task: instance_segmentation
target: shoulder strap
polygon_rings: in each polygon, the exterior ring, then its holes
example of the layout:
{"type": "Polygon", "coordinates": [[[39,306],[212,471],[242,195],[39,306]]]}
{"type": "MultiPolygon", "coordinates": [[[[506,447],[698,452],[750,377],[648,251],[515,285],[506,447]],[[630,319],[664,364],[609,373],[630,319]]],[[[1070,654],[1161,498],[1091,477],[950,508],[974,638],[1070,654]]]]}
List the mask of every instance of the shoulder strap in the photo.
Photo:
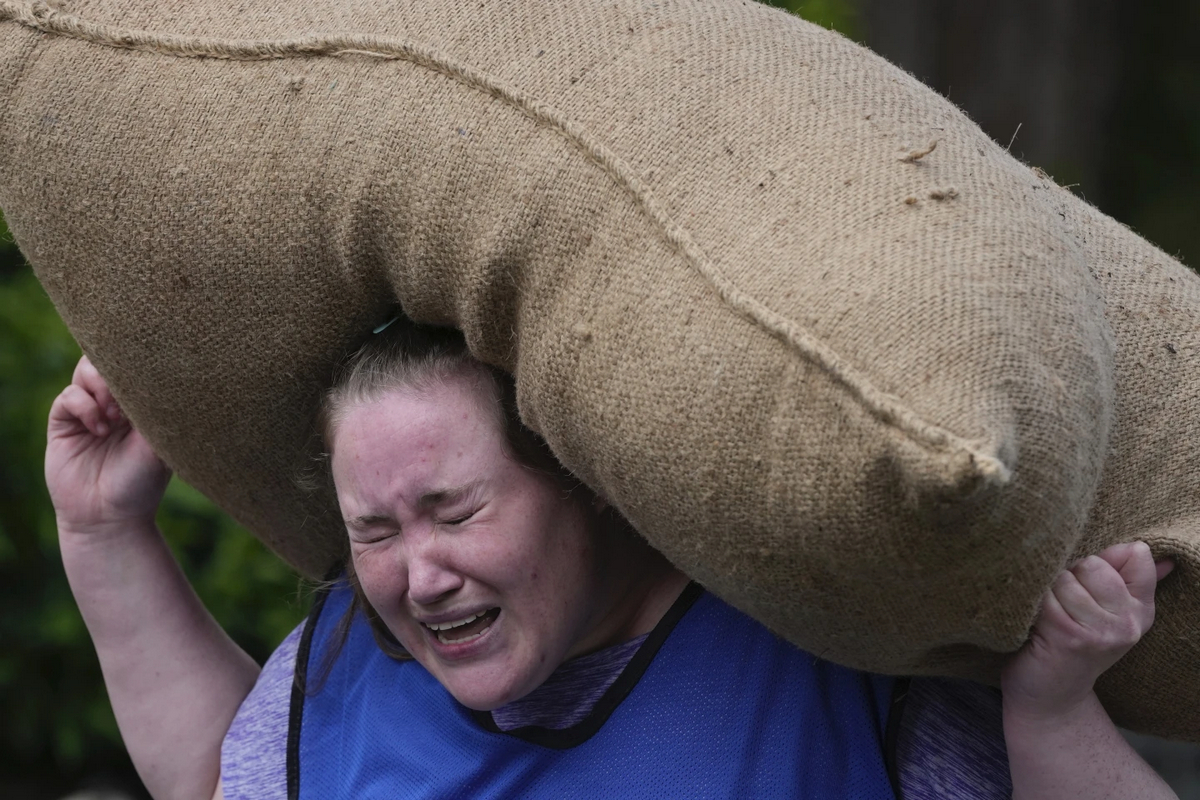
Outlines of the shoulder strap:
{"type": "Polygon", "coordinates": [[[906,677],[895,680],[885,733],[884,750],[884,761],[888,777],[897,800],[903,800],[903,791],[899,773],[899,767],[896,753],[902,722],[908,699],[910,679],[906,677]]]}
{"type": "Polygon", "coordinates": [[[313,606],[309,613],[297,652],[294,672],[295,676],[290,700],[286,762],[287,796],[288,800],[299,800],[299,778],[300,774],[299,749],[302,719],[307,690],[308,670],[313,636],[330,590],[328,582],[317,593],[313,606]]]}

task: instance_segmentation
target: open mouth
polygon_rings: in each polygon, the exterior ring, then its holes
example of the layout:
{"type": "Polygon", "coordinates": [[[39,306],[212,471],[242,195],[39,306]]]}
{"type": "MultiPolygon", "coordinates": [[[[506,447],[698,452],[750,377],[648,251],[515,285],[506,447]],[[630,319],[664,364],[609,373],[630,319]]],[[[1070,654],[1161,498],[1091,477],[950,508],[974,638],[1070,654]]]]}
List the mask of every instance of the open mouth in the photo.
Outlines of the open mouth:
{"type": "Polygon", "coordinates": [[[462,619],[438,624],[426,624],[425,627],[443,644],[460,644],[468,642],[481,636],[491,625],[499,615],[500,609],[496,607],[462,619]]]}

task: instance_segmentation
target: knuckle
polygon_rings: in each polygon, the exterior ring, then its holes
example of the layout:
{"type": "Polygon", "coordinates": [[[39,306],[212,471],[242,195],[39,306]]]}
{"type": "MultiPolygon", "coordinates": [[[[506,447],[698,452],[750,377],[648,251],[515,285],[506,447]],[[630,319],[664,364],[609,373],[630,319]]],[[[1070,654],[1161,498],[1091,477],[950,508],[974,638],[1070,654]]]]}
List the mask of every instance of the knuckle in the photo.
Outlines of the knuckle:
{"type": "Polygon", "coordinates": [[[72,384],[65,388],[60,396],[64,404],[74,411],[86,411],[87,403],[89,396],[86,391],[77,385],[72,384]]]}
{"type": "Polygon", "coordinates": [[[1105,643],[1111,649],[1130,646],[1140,640],[1143,630],[1141,623],[1136,617],[1127,616],[1122,618],[1106,632],[1105,643]]]}
{"type": "Polygon", "coordinates": [[[1064,570],[1057,575],[1054,582],[1053,587],[1060,589],[1070,585],[1076,582],[1076,578],[1071,570],[1064,570]]]}

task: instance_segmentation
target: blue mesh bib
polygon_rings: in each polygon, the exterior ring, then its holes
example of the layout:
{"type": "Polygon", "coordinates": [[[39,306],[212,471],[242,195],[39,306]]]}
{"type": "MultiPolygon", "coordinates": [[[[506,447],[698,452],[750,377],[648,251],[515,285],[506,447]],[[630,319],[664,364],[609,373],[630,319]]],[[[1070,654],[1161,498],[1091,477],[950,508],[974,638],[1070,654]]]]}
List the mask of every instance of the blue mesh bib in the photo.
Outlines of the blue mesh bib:
{"type": "Polygon", "coordinates": [[[351,596],[346,588],[335,589],[313,610],[298,657],[288,756],[289,798],[336,798],[780,798],[891,800],[895,797],[884,758],[884,734],[893,680],[832,665],[796,648],[694,584],[681,596],[585,720],[560,732],[539,727],[500,732],[488,714],[463,708],[419,663],[392,661],[379,650],[362,615],[354,623],[341,653],[323,682],[304,677],[317,675],[351,596]]]}

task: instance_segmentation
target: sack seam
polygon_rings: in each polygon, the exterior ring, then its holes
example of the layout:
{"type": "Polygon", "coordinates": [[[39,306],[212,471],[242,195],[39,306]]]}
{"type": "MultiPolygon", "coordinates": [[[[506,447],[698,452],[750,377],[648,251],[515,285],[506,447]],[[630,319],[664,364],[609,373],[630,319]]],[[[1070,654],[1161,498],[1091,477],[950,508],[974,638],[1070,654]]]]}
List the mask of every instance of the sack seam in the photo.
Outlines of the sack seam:
{"type": "Polygon", "coordinates": [[[6,92],[10,94],[14,93],[21,80],[29,70],[43,54],[45,50],[39,50],[39,45],[44,38],[44,32],[37,31],[43,36],[35,36],[29,40],[26,47],[27,55],[12,80],[6,88],[6,92]]]}
{"type": "MultiPolygon", "coordinates": [[[[24,55],[19,68],[15,73],[9,85],[5,87],[6,96],[10,97],[16,95],[16,90],[24,77],[43,55],[46,49],[38,47],[45,38],[44,32],[34,30],[34,34],[27,42],[24,55]]],[[[0,116],[0,122],[6,122],[5,118],[0,116]]],[[[4,18],[0,12],[0,19],[4,18]]],[[[7,121],[12,121],[9,117],[7,121]]]]}
{"type": "Polygon", "coordinates": [[[834,351],[803,328],[742,291],[716,265],[686,231],[666,211],[629,166],[579,124],[525,92],[490,75],[411,42],[363,34],[337,34],[276,40],[237,40],[148,32],[95,23],[50,7],[45,0],[21,3],[14,0],[0,0],[0,20],[8,19],[37,30],[103,46],[147,52],[166,56],[244,61],[315,57],[362,56],[405,61],[445,76],[507,103],[537,123],[556,131],[626,191],[656,225],[666,240],[713,287],[724,304],[793,348],[821,368],[881,424],[898,430],[919,446],[934,452],[959,452],[968,456],[974,472],[992,484],[1006,484],[1011,478],[1010,470],[998,457],[981,452],[974,444],[939,426],[925,421],[893,396],[879,390],[834,351]]]}

